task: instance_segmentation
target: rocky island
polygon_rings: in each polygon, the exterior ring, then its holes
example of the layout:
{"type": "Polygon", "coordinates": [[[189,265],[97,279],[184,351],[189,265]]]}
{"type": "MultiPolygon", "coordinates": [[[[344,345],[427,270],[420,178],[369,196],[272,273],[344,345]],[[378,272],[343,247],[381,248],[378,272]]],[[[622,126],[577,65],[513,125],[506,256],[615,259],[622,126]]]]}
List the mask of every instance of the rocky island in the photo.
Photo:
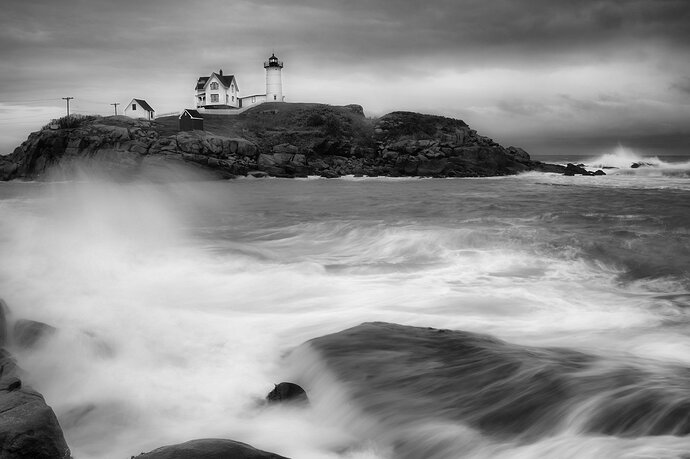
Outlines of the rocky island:
{"type": "Polygon", "coordinates": [[[162,117],[153,121],[117,116],[102,117],[98,116],[67,117],[50,123],[41,130],[33,133],[10,155],[0,157],[0,180],[25,179],[49,180],[54,172],[62,179],[79,168],[95,166],[117,176],[130,177],[147,170],[183,163],[191,164],[219,178],[243,176],[304,177],[312,175],[331,178],[347,175],[371,176],[476,177],[509,175],[531,170],[569,174],[593,174],[578,166],[567,167],[534,161],[522,148],[502,146],[472,129],[463,121],[446,117],[408,112],[393,112],[376,119],[366,118],[360,105],[335,106],[307,103],[264,103],[236,116],[204,114],[204,131],[179,131],[177,116],[162,117]]]}

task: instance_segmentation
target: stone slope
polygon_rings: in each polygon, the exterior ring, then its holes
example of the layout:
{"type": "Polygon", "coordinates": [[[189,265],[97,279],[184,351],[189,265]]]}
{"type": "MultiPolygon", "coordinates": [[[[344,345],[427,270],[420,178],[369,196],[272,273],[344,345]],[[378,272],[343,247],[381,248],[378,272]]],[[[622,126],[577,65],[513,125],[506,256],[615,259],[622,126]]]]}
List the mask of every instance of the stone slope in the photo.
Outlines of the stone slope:
{"type": "Polygon", "coordinates": [[[367,119],[359,105],[340,107],[318,104],[267,103],[236,116],[204,115],[205,131],[177,132],[177,117],[167,117],[155,121],[133,120],[123,116],[70,118],[59,120],[32,134],[10,156],[0,157],[0,180],[66,178],[83,169],[97,168],[115,176],[130,177],[148,169],[173,164],[190,164],[217,177],[226,178],[251,174],[289,177],[313,175],[336,177],[344,175],[462,177],[508,175],[530,170],[566,173],[566,168],[533,161],[523,149],[512,147],[506,148],[472,130],[464,121],[444,117],[407,112],[393,112],[375,120],[367,119]]]}

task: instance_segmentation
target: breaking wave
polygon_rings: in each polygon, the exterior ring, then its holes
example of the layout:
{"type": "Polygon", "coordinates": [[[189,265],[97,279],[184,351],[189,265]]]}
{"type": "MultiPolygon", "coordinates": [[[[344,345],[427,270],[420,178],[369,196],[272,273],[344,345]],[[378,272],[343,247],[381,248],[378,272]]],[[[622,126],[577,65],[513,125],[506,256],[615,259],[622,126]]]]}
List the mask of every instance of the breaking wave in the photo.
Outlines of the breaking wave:
{"type": "Polygon", "coordinates": [[[586,168],[594,170],[599,169],[603,169],[609,174],[619,174],[645,176],[662,176],[684,178],[690,177],[690,160],[686,157],[674,157],[672,162],[667,159],[662,159],[657,156],[643,156],[632,149],[619,144],[612,152],[584,161],[586,168]]]}

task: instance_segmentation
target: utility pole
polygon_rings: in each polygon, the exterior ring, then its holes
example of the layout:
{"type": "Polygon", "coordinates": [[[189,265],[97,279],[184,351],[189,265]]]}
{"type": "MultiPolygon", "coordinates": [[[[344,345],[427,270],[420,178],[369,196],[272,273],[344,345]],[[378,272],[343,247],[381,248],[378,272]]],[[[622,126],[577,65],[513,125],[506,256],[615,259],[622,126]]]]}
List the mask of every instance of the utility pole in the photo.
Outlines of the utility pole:
{"type": "Polygon", "coordinates": [[[119,103],[112,103],[109,105],[113,105],[115,110],[115,115],[117,115],[117,106],[121,104],[119,103]]]}
{"type": "Polygon", "coordinates": [[[61,99],[66,100],[67,106],[67,117],[69,117],[69,101],[72,99],[74,99],[74,97],[64,97],[61,99]]]}

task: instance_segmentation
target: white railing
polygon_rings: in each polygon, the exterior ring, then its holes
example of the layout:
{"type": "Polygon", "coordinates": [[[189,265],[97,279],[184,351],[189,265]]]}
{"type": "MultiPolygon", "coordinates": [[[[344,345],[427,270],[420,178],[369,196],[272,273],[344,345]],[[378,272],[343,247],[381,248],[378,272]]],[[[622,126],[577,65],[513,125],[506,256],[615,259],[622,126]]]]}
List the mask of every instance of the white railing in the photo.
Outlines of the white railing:
{"type": "Polygon", "coordinates": [[[154,119],[157,118],[169,116],[174,116],[172,115],[178,116],[182,112],[177,111],[179,112],[171,112],[160,114],[155,115],[154,119]]]}

